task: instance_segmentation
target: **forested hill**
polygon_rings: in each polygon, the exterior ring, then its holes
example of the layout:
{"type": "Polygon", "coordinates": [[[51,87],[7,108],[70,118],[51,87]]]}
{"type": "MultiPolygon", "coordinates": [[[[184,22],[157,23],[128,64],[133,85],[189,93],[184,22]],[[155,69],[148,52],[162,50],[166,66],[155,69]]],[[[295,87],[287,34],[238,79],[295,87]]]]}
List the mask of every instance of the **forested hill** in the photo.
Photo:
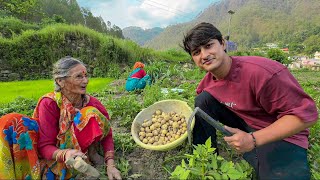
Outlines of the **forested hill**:
{"type": "Polygon", "coordinates": [[[128,39],[132,40],[140,45],[143,45],[148,41],[152,39],[156,36],[160,34],[163,30],[162,28],[158,27],[153,28],[149,29],[143,29],[139,27],[131,26],[129,27],[127,27],[122,30],[123,34],[124,37],[128,39]]]}
{"type": "Polygon", "coordinates": [[[38,29],[47,25],[56,23],[75,24],[75,25],[80,24],[94,30],[102,33],[120,38],[123,38],[122,30],[118,26],[114,25],[109,21],[105,22],[104,21],[101,16],[94,16],[90,10],[79,6],[76,0],[10,0],[12,1],[4,0],[6,1],[0,0],[0,21],[4,18],[13,17],[22,20],[25,22],[34,24],[34,27],[19,27],[20,23],[14,26],[4,24],[0,22],[0,32],[0,36],[9,37],[14,33],[16,34],[28,29],[29,28],[34,29],[38,29]],[[7,32],[3,33],[6,29],[10,30],[7,32]]]}
{"type": "Polygon", "coordinates": [[[316,43],[320,44],[320,18],[319,14],[320,4],[320,0],[295,0],[291,1],[287,0],[222,0],[213,4],[206,9],[195,19],[190,22],[170,26],[164,29],[164,31],[144,45],[148,47],[160,50],[177,47],[181,44],[183,37],[187,30],[188,30],[196,24],[203,21],[212,23],[220,29],[224,35],[227,35],[230,15],[227,11],[231,10],[235,12],[232,16],[230,30],[231,40],[236,42],[241,49],[245,49],[260,46],[266,43],[277,43],[283,46],[289,46],[297,49],[305,47],[311,47],[309,45],[316,43]]]}

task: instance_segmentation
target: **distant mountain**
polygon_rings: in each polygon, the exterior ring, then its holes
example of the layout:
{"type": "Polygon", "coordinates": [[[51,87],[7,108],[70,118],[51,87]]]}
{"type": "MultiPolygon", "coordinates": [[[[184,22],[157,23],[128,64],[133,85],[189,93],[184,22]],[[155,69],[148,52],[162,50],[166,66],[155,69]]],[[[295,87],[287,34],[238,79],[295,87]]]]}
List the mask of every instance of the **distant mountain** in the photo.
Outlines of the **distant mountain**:
{"type": "Polygon", "coordinates": [[[150,29],[145,29],[145,30],[139,27],[134,26],[130,26],[123,29],[122,32],[125,38],[130,39],[135,42],[139,44],[139,45],[143,45],[148,41],[152,39],[158,35],[163,31],[163,29],[159,27],[157,27],[150,29]]]}
{"type": "Polygon", "coordinates": [[[200,14],[192,21],[175,25],[168,26],[164,31],[154,38],[146,43],[143,47],[147,47],[159,50],[163,50],[173,48],[178,48],[181,43],[185,33],[196,24],[202,22],[208,22],[213,24],[220,29],[224,36],[228,34],[230,15],[227,11],[231,10],[236,13],[231,16],[230,31],[230,40],[235,41],[242,50],[261,45],[270,42],[274,42],[284,46],[288,44],[301,44],[314,36],[320,37],[320,18],[319,14],[320,4],[320,0],[295,0],[293,1],[285,0],[222,0],[211,5],[200,14]]]}

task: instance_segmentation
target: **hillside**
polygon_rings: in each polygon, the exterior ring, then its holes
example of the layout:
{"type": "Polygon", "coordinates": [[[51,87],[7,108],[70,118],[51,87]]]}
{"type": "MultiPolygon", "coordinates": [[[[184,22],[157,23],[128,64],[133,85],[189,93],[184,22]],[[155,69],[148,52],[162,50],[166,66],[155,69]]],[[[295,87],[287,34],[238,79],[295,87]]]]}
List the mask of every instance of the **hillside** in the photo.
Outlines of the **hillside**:
{"type": "Polygon", "coordinates": [[[162,50],[179,47],[186,32],[188,30],[196,24],[200,22],[208,22],[212,23],[220,29],[224,35],[227,35],[230,15],[228,13],[229,9],[236,12],[232,16],[230,30],[231,40],[236,41],[240,49],[246,49],[270,42],[276,42],[283,46],[292,46],[302,44],[306,41],[310,41],[311,37],[318,39],[320,35],[320,16],[317,14],[320,7],[320,1],[316,0],[300,0],[290,1],[268,0],[221,0],[221,1],[213,4],[202,12],[197,18],[189,22],[170,26],[165,28],[163,32],[143,46],[159,50],[162,50]]]}
{"type": "Polygon", "coordinates": [[[145,30],[139,27],[131,26],[132,27],[127,27],[122,30],[123,36],[128,39],[132,40],[140,45],[143,45],[148,41],[152,39],[156,36],[160,34],[163,30],[162,28],[158,27],[157,27],[150,29],[145,29],[145,30]]]}

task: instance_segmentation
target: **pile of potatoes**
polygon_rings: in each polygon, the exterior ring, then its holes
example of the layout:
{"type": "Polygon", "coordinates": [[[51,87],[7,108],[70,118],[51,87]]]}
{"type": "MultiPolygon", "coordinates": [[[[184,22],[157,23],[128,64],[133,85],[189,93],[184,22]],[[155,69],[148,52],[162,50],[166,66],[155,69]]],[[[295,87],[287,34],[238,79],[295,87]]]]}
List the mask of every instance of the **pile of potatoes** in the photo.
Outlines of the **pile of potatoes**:
{"type": "Polygon", "coordinates": [[[161,111],[163,110],[156,110],[152,116],[151,120],[146,119],[142,124],[139,134],[139,138],[144,144],[155,145],[155,146],[160,145],[164,145],[171,142],[175,141],[187,131],[187,125],[186,120],[184,115],[173,112],[174,111],[167,113],[161,111]]]}

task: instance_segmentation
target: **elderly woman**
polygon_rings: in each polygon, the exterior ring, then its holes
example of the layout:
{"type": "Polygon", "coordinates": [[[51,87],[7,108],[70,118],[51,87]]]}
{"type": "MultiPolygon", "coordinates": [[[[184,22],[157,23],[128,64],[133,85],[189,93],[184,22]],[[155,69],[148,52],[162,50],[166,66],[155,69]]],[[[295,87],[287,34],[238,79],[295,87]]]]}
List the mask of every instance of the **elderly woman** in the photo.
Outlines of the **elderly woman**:
{"type": "Polygon", "coordinates": [[[126,82],[125,89],[128,91],[133,91],[139,89],[144,89],[147,84],[151,85],[151,80],[149,75],[147,75],[144,69],[143,69],[145,65],[144,64],[140,62],[136,62],[133,67],[134,70],[132,71],[128,77],[126,82]]]}
{"type": "MultiPolygon", "coordinates": [[[[82,62],[74,58],[66,57],[54,64],[53,71],[53,76],[55,84],[55,91],[47,94],[40,98],[33,114],[33,119],[38,120],[39,127],[35,125],[33,129],[30,128],[26,130],[37,130],[39,136],[38,141],[35,137],[32,142],[33,150],[37,141],[38,150],[41,168],[41,177],[47,179],[67,179],[74,178],[77,172],[65,164],[65,160],[79,156],[94,164],[101,163],[100,155],[96,154],[100,144],[103,149],[107,175],[109,179],[121,179],[120,173],[116,168],[114,162],[114,147],[112,135],[112,131],[110,127],[109,118],[107,111],[100,101],[86,93],[86,88],[89,82],[86,67],[82,62]]],[[[34,169],[35,176],[31,173],[30,177],[37,179],[36,172],[40,173],[39,168],[39,164],[37,159],[33,159],[29,169],[34,169]]],[[[36,136],[35,132],[30,138],[36,136]]],[[[9,119],[5,115],[3,119],[9,119]]],[[[35,124],[38,122],[31,120],[35,124]]]]}

